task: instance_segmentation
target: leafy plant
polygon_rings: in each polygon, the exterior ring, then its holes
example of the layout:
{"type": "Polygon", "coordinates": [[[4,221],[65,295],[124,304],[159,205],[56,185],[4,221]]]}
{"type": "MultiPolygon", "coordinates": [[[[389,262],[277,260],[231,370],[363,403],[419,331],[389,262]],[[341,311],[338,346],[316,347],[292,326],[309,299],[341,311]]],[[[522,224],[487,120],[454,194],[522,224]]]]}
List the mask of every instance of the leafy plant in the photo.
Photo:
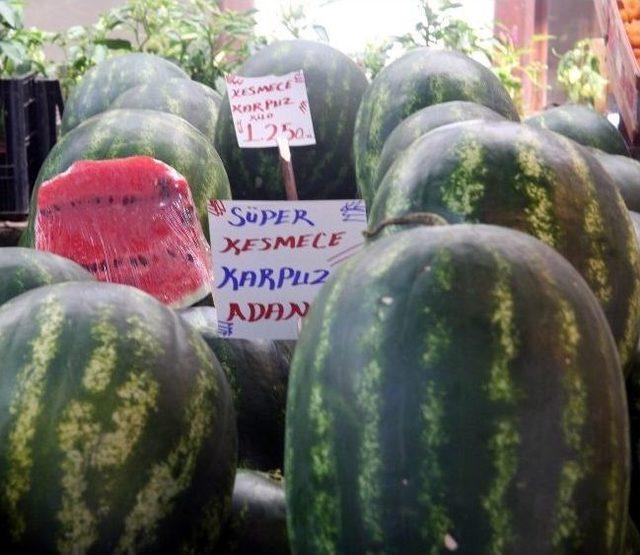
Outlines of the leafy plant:
{"type": "MultiPolygon", "coordinates": [[[[290,1],[288,5],[282,7],[280,14],[280,21],[282,25],[291,37],[298,39],[305,38],[309,38],[313,40],[318,40],[322,42],[330,42],[329,36],[325,27],[314,22],[312,18],[308,16],[308,11],[311,6],[310,2],[299,1],[290,1]]],[[[324,0],[317,5],[321,6],[326,5],[335,0],[324,0]]]]}
{"type": "Polygon", "coordinates": [[[88,69],[108,56],[130,51],[153,53],[171,60],[178,64],[194,79],[214,87],[221,76],[231,71],[247,57],[256,43],[254,11],[242,13],[221,9],[214,0],[129,0],[125,4],[103,14],[95,25],[87,27],[75,27],[57,37],[56,42],[67,52],[63,71],[66,89],[72,86],[88,69]]]}
{"type": "Polygon", "coordinates": [[[393,41],[389,39],[385,39],[377,42],[371,42],[367,43],[363,52],[356,56],[357,63],[363,68],[369,79],[374,79],[377,75],[387,64],[389,60],[391,52],[394,47],[393,41]]]}
{"type": "Polygon", "coordinates": [[[557,75],[558,82],[571,102],[594,106],[604,98],[608,81],[602,76],[599,59],[592,49],[590,40],[586,39],[577,42],[573,48],[560,57],[557,75]]]}

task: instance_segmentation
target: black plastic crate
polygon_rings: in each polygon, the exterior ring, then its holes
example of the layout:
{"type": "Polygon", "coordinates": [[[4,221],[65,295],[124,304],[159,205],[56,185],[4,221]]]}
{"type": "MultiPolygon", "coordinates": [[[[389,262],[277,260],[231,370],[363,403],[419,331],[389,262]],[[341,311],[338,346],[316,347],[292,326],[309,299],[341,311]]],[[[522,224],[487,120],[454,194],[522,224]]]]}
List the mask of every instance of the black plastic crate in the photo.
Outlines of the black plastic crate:
{"type": "Polygon", "coordinates": [[[39,170],[47,155],[56,142],[57,134],[57,122],[64,109],[60,85],[58,80],[38,79],[32,73],[18,78],[0,79],[0,116],[4,118],[5,130],[4,137],[0,137],[0,216],[5,219],[23,218],[28,212],[30,195],[39,170]]]}

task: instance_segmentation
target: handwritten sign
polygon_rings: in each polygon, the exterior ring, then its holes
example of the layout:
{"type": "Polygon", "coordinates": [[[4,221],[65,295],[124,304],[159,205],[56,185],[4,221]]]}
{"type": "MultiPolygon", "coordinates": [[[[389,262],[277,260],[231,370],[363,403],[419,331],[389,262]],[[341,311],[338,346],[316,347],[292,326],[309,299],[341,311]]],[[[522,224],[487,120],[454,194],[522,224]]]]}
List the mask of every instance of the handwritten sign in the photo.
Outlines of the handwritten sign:
{"type": "Polygon", "coordinates": [[[306,316],[316,295],[337,267],[360,250],[364,244],[363,232],[366,228],[366,209],[363,201],[359,200],[339,201],[210,201],[209,218],[214,266],[214,298],[218,314],[218,332],[221,337],[252,339],[297,339],[301,320],[306,316]]]}
{"type": "Polygon", "coordinates": [[[226,78],[226,83],[232,115],[234,122],[238,143],[241,148],[261,148],[278,146],[278,137],[284,137],[291,146],[315,145],[316,142],[304,74],[301,70],[281,76],[246,77],[231,75],[226,78]]]}

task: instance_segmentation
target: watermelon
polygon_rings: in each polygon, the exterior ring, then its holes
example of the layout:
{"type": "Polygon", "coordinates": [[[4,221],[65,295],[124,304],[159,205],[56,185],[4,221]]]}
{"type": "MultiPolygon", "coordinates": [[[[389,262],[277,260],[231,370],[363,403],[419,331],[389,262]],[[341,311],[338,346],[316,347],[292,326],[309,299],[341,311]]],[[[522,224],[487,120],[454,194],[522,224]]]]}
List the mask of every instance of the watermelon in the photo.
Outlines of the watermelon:
{"type": "Polygon", "coordinates": [[[370,225],[374,226],[387,219],[415,212],[432,212],[452,223],[464,222],[493,224],[516,229],[531,234],[554,248],[569,260],[585,279],[600,301],[609,320],[625,369],[640,334],[640,253],[626,208],[617,190],[602,167],[585,148],[557,134],[509,122],[464,122],[437,129],[417,140],[392,167],[381,184],[370,214],[370,225]]]}
{"type": "Polygon", "coordinates": [[[381,154],[375,181],[376,186],[380,183],[389,168],[402,153],[416,140],[423,135],[439,127],[450,124],[465,121],[479,119],[487,121],[503,121],[505,118],[496,112],[482,105],[471,102],[454,101],[441,104],[432,105],[422,109],[405,119],[394,129],[385,142],[381,154]]]}
{"type": "Polygon", "coordinates": [[[125,91],[141,84],[151,83],[160,84],[171,78],[178,78],[189,79],[188,75],[176,65],[158,56],[142,53],[131,53],[105,60],[87,72],[78,85],[74,88],[66,102],[61,127],[61,133],[66,134],[85,120],[108,109],[115,99],[125,91]]]}
{"type": "Polygon", "coordinates": [[[183,177],[166,164],[148,157],[139,156],[120,159],[76,162],[65,172],[42,184],[39,188],[35,226],[36,248],[58,254],[73,260],[91,272],[98,280],[134,286],[145,291],[167,305],[177,308],[189,306],[211,294],[213,277],[211,252],[196,214],[189,185],[183,177]]]}
{"type": "Polygon", "coordinates": [[[0,375],[0,553],[205,553],[211,551],[229,511],[236,463],[235,418],[229,386],[220,367],[199,335],[182,321],[176,313],[142,292],[128,286],[91,282],[73,282],[34,289],[0,307],[0,353],[3,360],[0,375]]]}
{"type": "Polygon", "coordinates": [[[293,355],[292,342],[261,340],[226,339],[218,337],[216,309],[209,307],[196,307],[181,312],[182,318],[199,331],[221,364],[231,386],[238,420],[239,448],[239,460],[241,465],[248,468],[263,470],[283,469],[284,445],[284,429],[287,389],[290,363],[293,355]]]}
{"type": "Polygon", "coordinates": [[[556,132],[569,138],[585,146],[593,147],[614,155],[630,156],[630,151],[620,131],[610,123],[608,119],[598,113],[589,106],[573,104],[568,104],[553,108],[525,120],[525,123],[531,126],[556,132]]]}
{"type": "Polygon", "coordinates": [[[598,149],[592,149],[591,151],[605,169],[620,192],[628,209],[634,211],[640,211],[640,162],[626,156],[612,155],[606,153],[598,149]]]}
{"type": "Polygon", "coordinates": [[[129,89],[124,92],[110,105],[109,109],[148,109],[172,114],[181,117],[195,127],[213,143],[220,100],[216,103],[214,91],[206,92],[205,85],[187,79],[173,78],[159,83],[145,83],[129,89]]]}
{"type": "Polygon", "coordinates": [[[234,486],[231,516],[223,532],[223,536],[215,552],[226,555],[290,555],[286,524],[286,510],[284,488],[281,478],[258,472],[242,469],[238,469],[234,486]]]}
{"type": "MultiPolygon", "coordinates": [[[[317,145],[292,148],[292,157],[300,199],[324,199],[355,198],[356,192],[352,144],[356,114],[367,85],[367,80],[362,70],[348,57],[326,44],[300,40],[273,43],[254,54],[235,72],[239,75],[250,77],[285,74],[303,69],[304,73],[317,145]]],[[[228,96],[224,96],[217,124],[215,145],[225,164],[232,184],[234,198],[254,200],[263,199],[277,200],[286,198],[279,167],[278,149],[239,149],[228,96]]]]}
{"type": "Polygon", "coordinates": [[[203,229],[208,238],[208,224],[207,207],[209,199],[230,199],[230,186],[222,161],[208,139],[183,119],[173,115],[147,110],[111,110],[90,119],[63,137],[50,152],[39,173],[31,201],[29,226],[22,240],[24,246],[34,246],[33,228],[37,211],[38,188],[43,183],[68,170],[74,162],[87,159],[100,160],[142,155],[157,159],[172,167],[184,177],[189,184],[203,229]]]}
{"type": "Polygon", "coordinates": [[[355,160],[358,188],[367,205],[371,206],[375,193],[376,176],[384,143],[395,128],[405,119],[422,108],[451,101],[471,101],[485,106],[508,119],[519,121],[518,113],[511,99],[497,77],[487,68],[461,53],[422,48],[411,51],[385,68],[376,78],[366,92],[357,116],[354,140],[355,160]]]}
{"type": "Polygon", "coordinates": [[[559,254],[531,236],[496,226],[457,225],[405,230],[374,241],[339,268],[317,298],[302,328],[292,365],[286,424],[286,492],[290,540],[295,554],[377,553],[394,554],[408,553],[618,555],[623,546],[628,494],[628,427],[623,379],[614,341],[599,303],[578,273],[559,254]]]}
{"type": "Polygon", "coordinates": [[[71,281],[86,281],[93,280],[92,275],[82,267],[71,261],[55,254],[17,247],[0,248],[0,305],[25,292],[46,285],[71,281]]]}

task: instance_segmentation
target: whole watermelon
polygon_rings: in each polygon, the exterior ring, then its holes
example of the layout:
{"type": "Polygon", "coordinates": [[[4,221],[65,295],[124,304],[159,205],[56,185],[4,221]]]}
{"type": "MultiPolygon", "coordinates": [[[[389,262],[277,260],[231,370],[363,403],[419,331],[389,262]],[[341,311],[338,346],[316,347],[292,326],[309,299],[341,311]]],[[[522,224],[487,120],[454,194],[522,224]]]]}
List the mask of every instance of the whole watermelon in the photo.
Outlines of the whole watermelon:
{"type": "Polygon", "coordinates": [[[185,177],[191,189],[204,231],[208,237],[207,207],[209,199],[230,199],[229,181],[220,157],[208,139],[194,127],[178,116],[149,110],[112,110],[93,117],[63,137],[50,152],[39,173],[31,200],[29,226],[22,240],[22,245],[33,246],[33,228],[37,206],[37,192],[40,184],[64,172],[76,161],[85,159],[100,160],[142,155],[157,159],[172,167],[185,177]]]}
{"type": "Polygon", "coordinates": [[[185,72],[174,64],[158,56],[142,53],[131,53],[108,59],[89,70],[72,92],[66,102],[61,127],[61,131],[64,135],[87,119],[108,109],[114,100],[125,91],[138,85],[148,83],[160,84],[165,81],[172,78],[189,78],[185,72]]]}
{"type": "Polygon", "coordinates": [[[598,149],[592,149],[591,151],[605,169],[620,192],[628,209],[634,211],[640,211],[640,162],[631,158],[626,156],[614,155],[608,154],[598,149]]]}
{"type": "Polygon", "coordinates": [[[385,141],[396,127],[406,118],[425,107],[452,101],[469,101],[484,105],[508,119],[519,121],[517,110],[498,78],[488,69],[465,55],[457,52],[435,50],[423,48],[411,51],[385,68],[375,79],[365,94],[357,116],[354,140],[355,161],[358,187],[363,199],[371,206],[375,193],[376,178],[381,154],[385,141]]]}
{"type": "Polygon", "coordinates": [[[454,123],[478,119],[488,121],[503,121],[505,118],[496,112],[482,105],[471,102],[452,101],[423,108],[402,121],[393,131],[386,140],[381,153],[373,191],[377,191],[377,186],[396,159],[416,140],[423,135],[437,128],[454,123]]]}
{"type": "Polygon", "coordinates": [[[340,268],[319,294],[302,328],[293,362],[287,412],[285,482],[290,537],[293,553],[318,555],[362,553],[418,554],[618,555],[623,545],[628,494],[628,430],[623,381],[613,338],[598,302],[578,273],[556,252],[530,236],[494,226],[466,225],[411,229],[375,241],[340,268]]]}
{"type": "Polygon", "coordinates": [[[73,282],[34,289],[0,307],[0,451],[0,553],[206,553],[215,544],[229,507],[236,464],[236,440],[235,419],[230,390],[220,366],[198,334],[182,322],[179,316],[146,294],[126,286],[88,282],[73,282]]]}
{"type": "MultiPolygon", "coordinates": [[[[355,198],[356,191],[352,144],[356,114],[367,85],[367,80],[362,70],[348,57],[326,44],[301,40],[275,42],[251,56],[235,73],[248,77],[285,74],[303,69],[317,144],[312,146],[295,147],[291,150],[300,199],[326,199],[355,198]]],[[[215,145],[227,168],[232,185],[234,198],[254,200],[263,199],[277,200],[286,198],[279,167],[278,149],[240,149],[238,145],[228,95],[224,96],[217,125],[215,145]]]]}
{"type": "Polygon", "coordinates": [[[290,555],[290,551],[287,532],[285,494],[282,479],[267,474],[243,469],[237,471],[233,494],[231,517],[225,526],[221,540],[217,547],[216,553],[227,555],[290,555]]]}
{"type": "Polygon", "coordinates": [[[285,412],[289,371],[293,351],[292,342],[261,340],[226,339],[218,336],[216,309],[209,307],[199,307],[181,311],[182,317],[200,333],[219,361],[231,386],[237,417],[239,448],[239,463],[244,467],[268,471],[283,468],[285,412]]]}
{"type": "Polygon", "coordinates": [[[525,123],[534,127],[545,129],[559,133],[585,146],[593,147],[614,155],[631,156],[624,138],[617,128],[611,124],[607,118],[598,113],[589,106],[573,104],[569,104],[553,108],[526,119],[525,123]]]}
{"type": "Polygon", "coordinates": [[[93,281],[93,277],[89,272],[73,261],[51,253],[18,247],[0,248],[0,305],[25,292],[42,286],[71,281],[93,281]]]}
{"type": "Polygon", "coordinates": [[[433,212],[451,222],[487,223],[512,228],[531,234],[554,248],[573,264],[590,286],[601,303],[610,323],[625,368],[640,334],[640,250],[636,243],[628,212],[617,190],[602,167],[586,149],[560,135],[509,122],[464,122],[437,129],[417,140],[391,168],[382,182],[370,214],[370,224],[373,228],[385,220],[414,212],[433,212]]]}
{"type": "Polygon", "coordinates": [[[182,118],[194,126],[213,143],[219,108],[219,103],[215,99],[217,93],[211,89],[207,92],[204,85],[188,79],[178,78],[173,78],[157,83],[147,83],[128,89],[115,99],[108,109],[146,109],[173,114],[182,118]]]}

